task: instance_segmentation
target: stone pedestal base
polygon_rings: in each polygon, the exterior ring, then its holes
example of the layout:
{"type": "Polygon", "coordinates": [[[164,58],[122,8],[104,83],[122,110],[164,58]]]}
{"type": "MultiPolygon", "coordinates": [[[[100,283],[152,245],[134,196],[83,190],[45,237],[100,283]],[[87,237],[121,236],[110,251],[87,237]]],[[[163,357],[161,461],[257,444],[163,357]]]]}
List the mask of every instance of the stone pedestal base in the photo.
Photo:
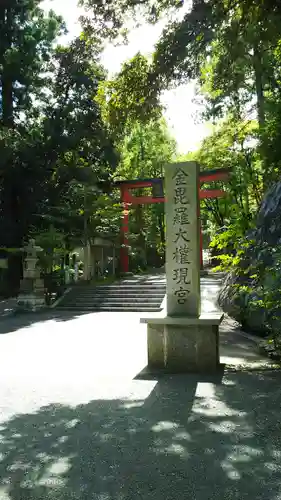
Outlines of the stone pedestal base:
{"type": "Polygon", "coordinates": [[[24,279],[32,281],[36,279],[40,279],[40,270],[38,269],[25,269],[24,272],[24,279]]]}
{"type": "Polygon", "coordinates": [[[190,372],[203,373],[211,373],[216,371],[219,367],[219,326],[224,316],[220,313],[209,315],[203,315],[198,318],[173,317],[144,318],[140,321],[147,324],[148,366],[153,369],[158,369],[163,370],[169,373],[186,373],[190,372]]]}
{"type": "Polygon", "coordinates": [[[45,307],[46,307],[45,298],[44,296],[42,297],[37,296],[33,294],[21,294],[18,296],[17,303],[17,307],[19,310],[35,312],[45,307]]]}
{"type": "Polygon", "coordinates": [[[17,299],[17,307],[19,310],[28,311],[34,312],[43,308],[46,306],[45,300],[44,287],[44,282],[39,278],[35,278],[32,280],[25,277],[21,282],[21,291],[17,299]]]}
{"type": "Polygon", "coordinates": [[[148,360],[148,364],[151,368],[155,368],[164,369],[164,326],[156,324],[147,324],[147,340],[148,360]]]}

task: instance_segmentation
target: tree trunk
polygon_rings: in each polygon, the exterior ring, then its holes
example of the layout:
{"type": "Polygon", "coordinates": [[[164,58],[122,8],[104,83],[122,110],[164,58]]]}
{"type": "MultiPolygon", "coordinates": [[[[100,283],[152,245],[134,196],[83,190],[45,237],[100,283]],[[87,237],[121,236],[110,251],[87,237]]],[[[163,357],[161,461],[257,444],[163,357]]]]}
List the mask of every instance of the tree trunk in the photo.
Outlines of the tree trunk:
{"type": "Polygon", "coordinates": [[[144,228],[143,207],[143,205],[138,205],[137,204],[135,213],[136,217],[137,235],[138,233],[137,241],[137,245],[139,253],[141,257],[141,263],[142,267],[146,267],[146,241],[143,230],[144,228]]]}
{"type": "Polygon", "coordinates": [[[164,224],[165,226],[164,215],[164,211],[162,211],[162,212],[158,214],[158,221],[160,236],[160,240],[163,247],[164,249],[165,245],[165,229],[164,224]]]}
{"type": "MultiPolygon", "coordinates": [[[[1,209],[2,213],[1,244],[5,248],[18,249],[22,246],[23,240],[23,229],[21,217],[21,209],[18,190],[15,184],[12,176],[8,175],[2,185],[2,205],[1,209]]],[[[4,42],[0,48],[0,64],[2,65],[1,82],[2,118],[2,123],[5,127],[9,128],[13,127],[14,118],[13,115],[13,81],[11,75],[9,66],[7,64],[6,57],[7,51],[12,48],[12,38],[13,8],[7,1],[0,9],[0,16],[1,26],[5,28],[5,33],[4,42]]],[[[20,279],[22,276],[22,257],[21,253],[8,252],[8,267],[6,275],[5,292],[7,296],[18,294],[20,283],[20,279]]],[[[9,164],[4,167],[9,170],[9,164]]]]}
{"type": "Polygon", "coordinates": [[[21,202],[23,198],[23,193],[20,187],[16,185],[16,180],[7,175],[6,179],[2,179],[1,200],[1,217],[0,240],[0,247],[7,249],[8,260],[7,281],[6,285],[7,293],[14,294],[19,290],[20,280],[22,276],[22,255],[20,252],[26,232],[25,221],[23,217],[23,208],[21,202]]]}
{"type": "Polygon", "coordinates": [[[257,102],[257,107],[258,121],[260,130],[262,129],[265,123],[265,104],[263,84],[263,77],[262,56],[261,51],[257,43],[254,47],[254,53],[253,64],[254,68],[255,82],[257,102]]]}
{"type": "Polygon", "coordinates": [[[4,70],[3,73],[1,80],[2,86],[2,122],[4,126],[9,127],[9,128],[13,126],[13,86],[12,82],[9,78],[4,75],[4,70]]]}
{"type": "Polygon", "coordinates": [[[12,34],[13,14],[11,6],[3,7],[3,5],[0,9],[0,15],[1,25],[5,27],[5,41],[0,49],[1,53],[1,59],[0,64],[2,65],[1,84],[2,112],[2,122],[4,126],[9,127],[13,126],[13,81],[10,73],[10,69],[7,64],[6,57],[7,51],[11,50],[12,46],[12,34]]]}

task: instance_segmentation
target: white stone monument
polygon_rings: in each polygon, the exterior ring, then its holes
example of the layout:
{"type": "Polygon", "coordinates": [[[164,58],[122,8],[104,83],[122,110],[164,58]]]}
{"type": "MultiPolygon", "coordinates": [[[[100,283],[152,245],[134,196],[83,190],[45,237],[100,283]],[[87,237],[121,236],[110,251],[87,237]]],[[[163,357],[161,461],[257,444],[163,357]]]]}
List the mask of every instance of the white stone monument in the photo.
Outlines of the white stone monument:
{"type": "Polygon", "coordinates": [[[194,162],[168,164],[165,169],[166,202],[165,206],[166,212],[166,311],[154,317],[142,318],[142,322],[147,323],[148,349],[148,365],[152,368],[159,368],[171,373],[182,372],[215,372],[219,366],[219,336],[218,329],[223,316],[220,312],[209,314],[201,312],[200,287],[200,238],[199,215],[199,166],[194,162]]]}
{"type": "Polygon", "coordinates": [[[31,239],[26,247],[22,248],[26,253],[26,257],[24,262],[23,279],[21,280],[20,293],[17,300],[18,309],[30,311],[36,311],[45,306],[45,296],[44,283],[40,276],[40,270],[37,265],[38,263],[38,254],[44,250],[40,247],[35,245],[35,240],[31,239]]]}

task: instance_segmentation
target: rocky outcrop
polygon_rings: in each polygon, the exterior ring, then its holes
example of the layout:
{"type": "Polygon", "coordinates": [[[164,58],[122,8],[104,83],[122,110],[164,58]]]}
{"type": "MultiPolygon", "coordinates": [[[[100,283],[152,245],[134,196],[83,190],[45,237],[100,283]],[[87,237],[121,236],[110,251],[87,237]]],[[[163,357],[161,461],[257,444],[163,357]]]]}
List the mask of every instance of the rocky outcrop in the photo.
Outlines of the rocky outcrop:
{"type": "Polygon", "coordinates": [[[266,333],[270,314],[270,309],[263,307],[258,307],[255,305],[259,299],[263,299],[265,290],[275,290],[281,294],[281,181],[272,187],[265,197],[257,217],[256,227],[252,232],[247,235],[246,241],[248,246],[245,250],[242,258],[238,267],[228,274],[223,284],[219,297],[219,303],[223,310],[242,324],[244,328],[254,331],[261,334],[266,333]]]}

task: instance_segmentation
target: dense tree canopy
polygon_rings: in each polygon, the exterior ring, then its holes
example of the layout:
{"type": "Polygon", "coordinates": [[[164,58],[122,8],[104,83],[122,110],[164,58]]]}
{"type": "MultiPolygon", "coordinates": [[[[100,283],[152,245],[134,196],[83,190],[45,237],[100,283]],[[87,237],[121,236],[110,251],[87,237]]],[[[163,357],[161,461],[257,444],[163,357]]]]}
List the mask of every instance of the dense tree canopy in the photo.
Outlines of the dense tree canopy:
{"type": "MultiPolygon", "coordinates": [[[[185,81],[196,80],[198,95],[204,99],[205,107],[202,118],[212,120],[213,130],[197,152],[187,155],[198,160],[203,168],[231,168],[231,181],[226,187],[227,197],[219,200],[208,200],[202,204],[202,222],[211,235],[216,235],[216,244],[237,246],[239,240],[252,225],[264,192],[280,175],[281,93],[281,8],[276,2],[252,0],[194,0],[190,3],[182,0],[118,0],[103,2],[79,0],[87,12],[82,19],[81,35],[66,46],[58,45],[58,38],[66,29],[63,20],[52,12],[46,14],[40,8],[40,0],[12,0],[0,3],[0,140],[1,144],[0,223],[2,249],[20,248],[29,235],[50,232],[68,249],[98,234],[107,235],[118,241],[121,210],[117,193],[112,188],[113,179],[161,176],[164,163],[176,158],[176,146],[162,117],[161,92],[185,81]],[[100,62],[100,55],[107,40],[122,40],[134,19],[135,25],[145,21],[156,24],[159,19],[166,19],[166,25],[151,57],[138,53],[123,65],[119,73],[109,79],[100,62]]],[[[131,227],[136,249],[145,248],[155,255],[163,254],[165,235],[163,206],[155,205],[144,210],[132,208],[131,227]]],[[[8,278],[16,284],[20,274],[15,262],[16,256],[11,253],[15,275],[8,278]]]]}
{"type": "Polygon", "coordinates": [[[153,119],[157,120],[161,115],[161,105],[159,99],[159,90],[150,72],[150,65],[148,59],[139,53],[130,60],[124,63],[120,72],[115,78],[100,85],[97,99],[103,110],[103,116],[105,121],[110,127],[113,133],[118,136],[123,136],[136,122],[147,123],[153,119]]]}
{"type": "MultiPolygon", "coordinates": [[[[198,83],[198,93],[203,96],[206,104],[204,117],[212,120],[214,124],[222,123],[221,130],[225,134],[229,126],[225,124],[233,123],[229,136],[231,144],[224,134],[222,153],[228,157],[228,165],[234,172],[237,186],[244,182],[249,182],[255,190],[254,201],[259,204],[263,192],[279,174],[280,156],[279,135],[280,113],[280,46],[281,40],[280,7],[272,2],[260,2],[256,0],[216,0],[212,1],[194,0],[187,11],[185,2],[145,2],[113,2],[105,17],[109,16],[114,27],[114,14],[119,10],[141,12],[148,21],[155,22],[162,13],[183,12],[177,17],[167,18],[167,24],[156,46],[152,59],[134,83],[134,89],[141,82],[142,103],[151,103],[150,94],[153,87],[154,96],[153,109],[162,90],[179,83],[195,78],[198,83]],[[252,129],[251,136],[241,142],[241,137],[248,129],[252,129]],[[156,15],[151,19],[152,10],[156,15]],[[239,165],[240,178],[236,165],[239,165]]],[[[217,143],[218,131],[204,144],[197,156],[203,162],[214,167],[225,166],[225,162],[218,150],[221,140],[217,143]],[[210,147],[217,153],[213,156],[210,147]],[[212,156],[216,159],[215,163],[211,161],[212,156]],[[202,156],[203,148],[206,154],[202,156]]],[[[131,74],[122,72],[122,86],[126,95],[132,81],[131,74]]],[[[96,2],[83,1],[102,17],[104,4],[96,6],[96,2]]],[[[118,16],[120,26],[126,23],[126,17],[118,16]]],[[[251,206],[246,199],[245,206],[251,206]]]]}
{"type": "MultiPolygon", "coordinates": [[[[0,191],[1,195],[0,226],[2,249],[19,249],[31,233],[46,229],[53,223],[65,236],[66,243],[74,239],[83,240],[84,203],[87,186],[92,187],[93,208],[102,193],[97,187],[100,182],[107,182],[116,167],[117,155],[108,128],[101,118],[101,110],[95,99],[100,81],[104,81],[106,75],[98,60],[100,46],[90,44],[83,35],[66,47],[56,45],[57,36],[64,30],[64,23],[52,12],[47,16],[39,7],[39,1],[13,1],[0,6],[2,42],[0,52],[1,84],[0,88],[2,125],[0,129],[1,153],[0,165],[1,175],[0,191]]],[[[12,287],[17,287],[21,259],[11,252],[9,270],[11,274],[8,278],[12,287]]],[[[95,227],[101,225],[100,214],[96,221],[87,215],[95,227]]]]}

